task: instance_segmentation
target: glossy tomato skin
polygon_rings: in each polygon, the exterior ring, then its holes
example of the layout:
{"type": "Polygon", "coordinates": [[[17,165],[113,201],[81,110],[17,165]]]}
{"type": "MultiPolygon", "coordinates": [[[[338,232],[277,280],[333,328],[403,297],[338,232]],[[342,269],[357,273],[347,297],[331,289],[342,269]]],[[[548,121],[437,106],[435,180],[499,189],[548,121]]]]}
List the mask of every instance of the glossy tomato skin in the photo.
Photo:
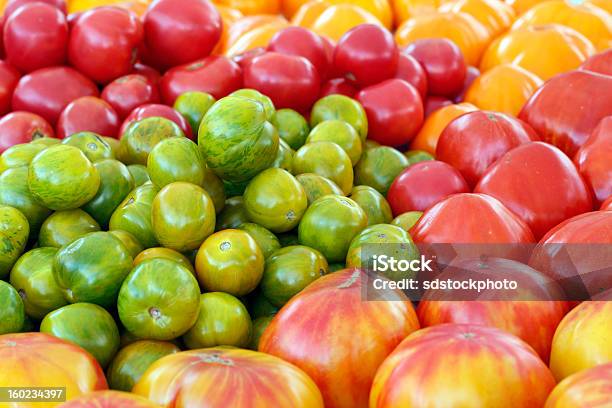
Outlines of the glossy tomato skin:
{"type": "Polygon", "coordinates": [[[593,210],[591,193],[572,162],[563,152],[551,145],[540,142],[531,142],[519,146],[505,154],[487,170],[474,191],[495,197],[516,214],[529,226],[537,239],[541,238],[549,230],[561,222],[576,215],[593,210]]]}
{"type": "Polygon", "coordinates": [[[13,94],[12,103],[12,109],[27,111],[40,115],[54,126],[60,114],[69,103],[82,96],[98,96],[99,92],[95,84],[81,73],[70,67],[50,67],[35,71],[21,78],[13,94]]]}
{"type": "Polygon", "coordinates": [[[331,64],[331,59],[328,53],[326,44],[320,36],[311,31],[301,27],[288,27],[275,34],[268,45],[267,50],[273,52],[277,52],[283,54],[300,56],[309,60],[317,70],[321,79],[326,78],[331,64]]]}
{"type": "Polygon", "coordinates": [[[602,120],[578,151],[574,158],[574,162],[584,179],[591,188],[595,196],[595,202],[598,207],[605,200],[612,195],[612,116],[608,116],[602,120]]]}
{"type": "Polygon", "coordinates": [[[470,192],[468,185],[459,171],[444,162],[434,160],[413,164],[399,174],[392,184],[387,194],[387,198],[395,216],[411,211],[424,211],[432,205],[453,194],[470,192]]]}
{"type": "Polygon", "coordinates": [[[602,52],[594,55],[589,58],[583,63],[579,69],[582,70],[598,73],[606,75],[612,75],[612,48],[602,52]]]}
{"type": "Polygon", "coordinates": [[[465,78],[461,92],[454,98],[454,103],[460,103],[464,101],[465,94],[471,85],[480,75],[480,70],[473,66],[468,66],[466,72],[465,78]]]}
{"type": "Polygon", "coordinates": [[[40,3],[31,3],[18,8],[4,21],[3,38],[7,61],[21,71],[27,73],[34,71],[41,68],[65,64],[69,32],[65,15],[57,8],[48,4],[40,3]]]}
{"type": "Polygon", "coordinates": [[[439,96],[429,96],[425,99],[424,106],[424,113],[426,118],[432,113],[437,110],[446,106],[453,105],[453,101],[445,97],[439,96]]]}
{"type": "Polygon", "coordinates": [[[160,82],[160,90],[164,104],[173,105],[175,100],[183,93],[190,91],[199,91],[206,92],[212,95],[217,99],[226,96],[242,87],[242,70],[239,65],[227,57],[221,56],[210,56],[201,60],[188,64],[172,68],[163,75],[160,82]]]}
{"type": "Polygon", "coordinates": [[[54,137],[54,131],[50,124],[43,118],[38,115],[32,113],[20,111],[16,111],[8,114],[0,118],[0,153],[15,144],[28,143],[33,140],[43,137],[54,137]]]}
{"type": "Polygon", "coordinates": [[[102,136],[117,137],[117,132],[120,124],[118,116],[114,109],[106,102],[102,99],[95,97],[82,97],[70,103],[62,112],[58,120],[56,131],[57,137],[61,139],[82,131],[90,131],[102,136]]]}
{"type": "Polygon", "coordinates": [[[232,61],[236,62],[242,69],[245,69],[255,57],[259,56],[266,53],[266,49],[262,47],[257,47],[252,49],[238,55],[232,57],[232,61]]]}
{"type": "Polygon", "coordinates": [[[345,78],[335,78],[327,81],[323,84],[320,91],[319,98],[320,99],[326,96],[336,94],[344,95],[352,98],[358,93],[358,89],[345,78]]]}
{"type": "Polygon", "coordinates": [[[221,37],[222,27],[222,21],[219,13],[212,4],[204,0],[197,0],[186,2],[182,0],[160,0],[151,4],[144,16],[146,58],[153,66],[163,69],[188,63],[209,55],[221,37]]]}
{"type": "Polygon", "coordinates": [[[130,73],[137,56],[137,49],[143,39],[143,28],[139,19],[132,13],[124,9],[113,7],[98,7],[83,13],[75,23],[71,31],[68,49],[70,63],[80,71],[98,83],[106,84],[117,78],[130,73]]]}
{"type": "Polygon", "coordinates": [[[612,103],[612,77],[586,71],[572,71],[551,78],[532,95],[519,114],[519,118],[531,125],[544,141],[552,144],[564,151],[568,156],[573,156],[603,118],[610,115],[612,103]],[[582,107],[578,112],[577,106],[582,107]]]}
{"type": "Polygon", "coordinates": [[[9,112],[11,107],[11,101],[14,90],[20,78],[20,73],[11,65],[4,61],[0,60],[0,116],[1,116],[9,112]]]}
{"type": "Polygon", "coordinates": [[[24,5],[31,3],[38,2],[48,4],[59,9],[63,14],[67,14],[67,6],[65,0],[10,0],[6,2],[6,6],[4,10],[4,16],[9,16],[18,8],[24,5]]]}
{"type": "Polygon", "coordinates": [[[147,104],[139,106],[135,109],[126,117],[121,126],[118,134],[120,139],[125,132],[127,128],[132,122],[151,117],[160,117],[168,119],[172,121],[178,125],[185,135],[191,139],[193,139],[193,133],[189,124],[185,118],[176,110],[168,106],[160,104],[147,104]]]}
{"type": "Polygon", "coordinates": [[[362,24],[346,32],[340,39],[334,51],[333,62],[335,72],[344,76],[360,87],[370,86],[393,77],[398,69],[399,51],[392,35],[389,31],[379,26],[371,24],[362,24]]]}
{"type": "Polygon", "coordinates": [[[269,52],[253,59],[244,72],[244,87],[253,88],[270,97],[277,109],[289,108],[302,112],[308,111],[318,97],[320,88],[320,77],[316,69],[307,59],[297,56],[269,52]]]}
{"type": "Polygon", "coordinates": [[[142,75],[149,79],[153,84],[158,84],[161,78],[161,75],[159,71],[152,67],[147,65],[140,62],[136,62],[133,67],[132,73],[142,75]]]}
{"type": "Polygon", "coordinates": [[[363,89],[356,95],[356,99],[361,103],[365,110],[368,118],[369,138],[384,145],[397,146],[408,144],[419,130],[423,122],[424,116],[422,100],[416,88],[406,81],[399,79],[390,79],[363,89]]]}
{"type": "Polygon", "coordinates": [[[143,75],[137,74],[130,74],[119,78],[108,84],[102,91],[101,98],[109,104],[115,111],[121,120],[125,119],[132,110],[142,105],[160,102],[158,86],[148,78],[143,75]]]}
{"type": "Polygon", "coordinates": [[[428,91],[427,75],[422,65],[413,57],[404,52],[400,52],[398,59],[398,63],[397,70],[395,74],[395,78],[402,79],[408,82],[417,89],[422,99],[426,98],[428,91]]]}
{"type": "Polygon", "coordinates": [[[487,111],[473,111],[460,116],[449,123],[440,136],[436,149],[436,157],[440,160],[445,162],[458,169],[472,188],[476,185],[487,169],[492,164],[504,154],[516,147],[527,142],[539,140],[538,136],[532,128],[523,121],[502,113],[487,111]]]}
{"type": "Polygon", "coordinates": [[[419,39],[408,45],[403,51],[413,57],[422,65],[427,75],[429,93],[433,95],[453,97],[460,93],[464,85],[467,69],[466,64],[460,49],[450,40],[443,38],[434,38],[430,39],[419,39]]]}

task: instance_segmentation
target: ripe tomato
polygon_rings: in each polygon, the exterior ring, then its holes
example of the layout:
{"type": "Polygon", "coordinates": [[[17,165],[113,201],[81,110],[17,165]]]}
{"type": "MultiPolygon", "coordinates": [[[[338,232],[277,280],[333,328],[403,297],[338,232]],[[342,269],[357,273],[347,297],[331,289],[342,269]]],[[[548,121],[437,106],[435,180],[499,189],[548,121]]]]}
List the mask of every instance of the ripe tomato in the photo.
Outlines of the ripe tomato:
{"type": "Polygon", "coordinates": [[[257,56],[265,54],[266,52],[265,48],[261,47],[256,47],[245,52],[232,57],[232,61],[236,62],[243,70],[249,65],[253,58],[257,57],[257,56]]]}
{"type": "Polygon", "coordinates": [[[61,139],[82,131],[89,131],[103,136],[112,137],[117,137],[117,133],[120,123],[117,114],[110,104],[99,98],[88,96],[77,99],[69,104],[61,114],[58,120],[56,131],[57,137],[61,139]]]}
{"type": "Polygon", "coordinates": [[[253,59],[251,63],[246,67],[244,74],[244,87],[258,90],[271,98],[276,108],[290,108],[302,112],[308,111],[318,97],[320,88],[320,77],[313,65],[307,59],[297,56],[269,52],[253,59]]]}
{"type": "Polygon", "coordinates": [[[520,120],[501,113],[484,111],[476,111],[467,113],[451,121],[441,134],[436,149],[436,158],[449,164],[461,172],[465,179],[472,188],[476,185],[487,169],[492,164],[503,155],[521,144],[540,139],[530,126],[520,120]]]}
{"type": "Polygon", "coordinates": [[[12,105],[13,110],[21,110],[35,113],[41,116],[54,126],[60,114],[69,103],[82,96],[99,96],[99,91],[95,84],[75,69],[68,67],[50,67],[35,71],[21,78],[13,94],[12,105]]]}
{"type": "Polygon", "coordinates": [[[33,140],[44,137],[54,137],[54,132],[52,126],[44,119],[40,116],[29,112],[16,111],[8,114],[0,118],[0,153],[15,144],[28,143],[33,140]]]}
{"type": "Polygon", "coordinates": [[[68,49],[69,55],[69,62],[80,71],[96,82],[105,84],[121,76],[129,74],[132,70],[133,65],[136,60],[138,48],[143,39],[143,29],[140,20],[132,13],[124,9],[113,7],[98,7],[83,13],[75,23],[71,31],[68,49]]]}
{"type": "Polygon", "coordinates": [[[574,158],[574,162],[582,176],[593,191],[595,195],[595,202],[598,207],[605,200],[612,195],[612,116],[608,116],[602,120],[579,150],[574,158]]]}
{"type": "Polygon", "coordinates": [[[18,8],[24,5],[31,3],[43,3],[48,4],[57,8],[64,14],[67,14],[67,6],[65,0],[9,0],[6,4],[4,11],[4,16],[7,17],[11,14],[18,8]]]}
{"type": "Polygon", "coordinates": [[[453,101],[445,97],[439,96],[429,96],[425,99],[424,108],[425,118],[429,117],[431,114],[437,110],[450,105],[453,105],[453,101]]]}
{"type": "Polygon", "coordinates": [[[402,79],[408,82],[417,89],[422,99],[426,98],[428,91],[427,75],[423,67],[414,57],[400,51],[398,62],[398,65],[395,78],[402,79]]]}
{"type": "Polygon", "coordinates": [[[31,3],[18,8],[5,21],[3,31],[3,39],[7,61],[21,71],[27,73],[41,68],[64,64],[65,60],[68,41],[68,26],[65,15],[57,8],[48,4],[40,3],[31,3]]]}
{"type": "Polygon", "coordinates": [[[561,408],[565,407],[584,408],[605,408],[608,403],[610,396],[610,388],[612,385],[612,363],[606,363],[576,373],[557,385],[549,396],[546,402],[545,408],[561,408]]]}
{"type": "Polygon", "coordinates": [[[420,39],[413,42],[404,49],[404,52],[413,57],[422,65],[426,73],[429,93],[433,95],[452,97],[460,93],[463,88],[466,76],[467,69],[465,61],[460,49],[451,41],[445,38],[430,38],[428,39],[420,39]]]}
{"type": "Polygon", "coordinates": [[[153,84],[158,84],[161,78],[161,74],[156,69],[144,64],[140,62],[134,64],[132,73],[142,75],[149,79],[153,84]]]}
{"type": "Polygon", "coordinates": [[[409,82],[399,79],[390,79],[363,89],[356,95],[356,99],[361,103],[365,110],[368,118],[369,138],[384,145],[399,146],[409,143],[419,130],[423,122],[424,116],[422,100],[417,90],[409,82]]]}
{"type": "Polygon", "coordinates": [[[424,211],[432,205],[453,194],[470,192],[469,188],[461,173],[446,163],[439,161],[425,161],[411,165],[399,174],[393,182],[387,194],[387,198],[395,216],[411,211],[424,211]]]}
{"type": "Polygon", "coordinates": [[[141,120],[150,117],[162,117],[171,120],[179,126],[185,135],[191,139],[193,139],[193,132],[187,120],[176,110],[166,105],[158,104],[145,104],[147,105],[142,105],[136,108],[127,116],[122,124],[118,134],[119,138],[121,138],[127,128],[132,122],[141,120]]]}
{"type": "Polygon", "coordinates": [[[144,16],[146,58],[153,66],[163,69],[191,62],[209,55],[221,37],[222,27],[221,16],[212,4],[205,0],[194,0],[186,2],[182,0],[159,0],[152,3],[144,16]]]}
{"type": "Polygon", "coordinates": [[[327,51],[327,45],[321,37],[314,33],[306,29],[299,27],[287,27],[275,34],[267,48],[268,51],[277,52],[283,54],[301,56],[309,60],[317,70],[321,78],[326,78],[331,64],[331,59],[327,51]]]}
{"type": "Polygon", "coordinates": [[[583,63],[579,69],[603,74],[605,75],[612,76],[612,48],[607,50],[600,53],[594,55],[589,58],[583,63]]]}
{"type": "Polygon", "coordinates": [[[592,210],[593,206],[591,194],[571,160],[556,147],[540,142],[530,142],[519,146],[503,155],[499,160],[489,167],[476,187],[474,191],[495,197],[516,214],[529,226],[537,239],[541,237],[554,226],[571,217],[592,210]]]}
{"type": "Polygon", "coordinates": [[[377,84],[394,76],[397,71],[399,56],[399,51],[392,34],[384,28],[373,24],[362,24],[350,30],[341,37],[334,51],[333,62],[335,71],[361,87],[377,84]]]}
{"type": "Polygon", "coordinates": [[[335,78],[327,81],[322,85],[319,96],[319,99],[329,95],[336,94],[344,95],[352,98],[358,93],[358,89],[345,78],[335,78]]]}
{"type": "Polygon", "coordinates": [[[160,90],[164,104],[173,105],[175,100],[183,93],[189,91],[200,91],[209,93],[219,99],[241,88],[242,86],[242,70],[238,64],[224,56],[210,56],[200,60],[189,64],[176,67],[171,69],[164,74],[160,82],[160,90]]]}
{"type": "Polygon", "coordinates": [[[158,86],[145,76],[136,74],[131,74],[119,78],[107,85],[102,91],[101,98],[111,105],[121,120],[125,119],[133,109],[145,104],[158,103],[160,100],[158,86]]]}
{"type": "Polygon", "coordinates": [[[14,90],[19,80],[20,76],[19,72],[7,62],[0,60],[0,116],[1,116],[9,112],[11,107],[11,101],[14,90]]]}

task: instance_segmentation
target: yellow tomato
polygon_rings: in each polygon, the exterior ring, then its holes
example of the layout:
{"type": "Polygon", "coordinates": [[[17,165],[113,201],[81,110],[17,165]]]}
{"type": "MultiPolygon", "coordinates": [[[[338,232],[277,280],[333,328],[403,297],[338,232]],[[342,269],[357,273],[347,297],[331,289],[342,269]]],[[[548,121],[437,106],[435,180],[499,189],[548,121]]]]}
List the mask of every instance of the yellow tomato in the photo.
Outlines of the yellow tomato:
{"type": "Polygon", "coordinates": [[[506,0],[507,3],[513,7],[516,12],[516,15],[519,16],[534,6],[538,4],[550,0],[506,0]]]}
{"type": "Polygon", "coordinates": [[[607,11],[608,13],[612,14],[612,0],[589,0],[588,3],[589,3],[607,11]]]}
{"type": "Polygon", "coordinates": [[[394,17],[396,26],[400,26],[405,21],[412,17],[424,14],[435,13],[439,5],[445,1],[442,0],[391,0],[394,17]]]}
{"type": "Polygon", "coordinates": [[[115,5],[119,3],[124,3],[124,0],[67,0],[67,9],[68,13],[73,13],[85,11],[97,7],[111,5],[115,5]]]}
{"type": "Polygon", "coordinates": [[[256,28],[275,23],[288,23],[281,15],[262,14],[262,15],[247,16],[239,19],[236,21],[228,28],[227,37],[221,49],[224,53],[243,36],[256,28]]]}
{"type": "Polygon", "coordinates": [[[226,56],[230,57],[238,55],[255,48],[262,47],[266,47],[274,35],[279,31],[289,25],[287,22],[273,22],[268,24],[258,27],[248,32],[239,38],[235,43],[231,44],[225,53],[226,56]]]}
{"type": "Polygon", "coordinates": [[[266,14],[276,14],[280,12],[280,0],[212,0],[215,4],[239,10],[239,11],[245,15],[266,14]]]}
{"type": "Polygon", "coordinates": [[[370,24],[383,25],[375,16],[361,8],[350,4],[341,4],[339,5],[333,5],[328,8],[322,13],[318,17],[309,28],[320,35],[323,35],[336,42],[342,37],[342,35],[354,27],[361,24],[370,24]]]}
{"type": "Polygon", "coordinates": [[[304,3],[292,17],[291,22],[294,25],[305,27],[310,27],[316,20],[330,5],[327,1],[323,0],[311,0],[310,2],[304,3]]]}
{"type": "Polygon", "coordinates": [[[445,12],[464,12],[472,16],[486,27],[494,38],[504,32],[510,27],[515,17],[515,12],[513,8],[507,4],[499,0],[456,0],[442,4],[438,10],[445,12]]]}
{"type": "Polygon", "coordinates": [[[223,50],[227,43],[229,30],[232,25],[239,20],[244,17],[240,11],[222,6],[216,6],[221,16],[223,23],[222,30],[222,34],[220,39],[217,45],[213,51],[214,54],[221,54],[223,50]]]}
{"type": "MultiPolygon", "coordinates": [[[[389,29],[391,29],[393,25],[393,14],[390,0],[327,0],[327,3],[332,5],[347,4],[360,7],[373,15],[389,29]]],[[[300,9],[306,4],[310,2],[309,0],[283,0],[283,12],[287,18],[293,18],[300,9]]]]}

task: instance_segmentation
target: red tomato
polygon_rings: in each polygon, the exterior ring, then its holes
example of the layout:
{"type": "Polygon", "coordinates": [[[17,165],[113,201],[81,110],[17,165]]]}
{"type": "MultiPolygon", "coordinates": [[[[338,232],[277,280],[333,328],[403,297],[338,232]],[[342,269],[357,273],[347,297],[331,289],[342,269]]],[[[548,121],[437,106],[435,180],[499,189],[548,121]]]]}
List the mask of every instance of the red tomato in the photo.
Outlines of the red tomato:
{"type": "Polygon", "coordinates": [[[65,64],[69,32],[65,15],[57,8],[48,4],[40,3],[31,3],[18,8],[6,19],[3,30],[3,39],[7,61],[21,71],[27,73],[41,68],[65,64]]]}
{"type": "Polygon", "coordinates": [[[555,76],[542,85],[531,97],[520,112],[519,118],[530,124],[543,140],[556,146],[572,157],[602,119],[607,116],[612,115],[612,76],[607,76],[585,71],[573,71],[555,76]]]}
{"type": "Polygon", "coordinates": [[[257,47],[240,54],[231,58],[235,62],[244,70],[248,64],[250,64],[253,59],[258,56],[266,53],[265,48],[261,47],[257,47]]]}
{"type": "Polygon", "coordinates": [[[548,144],[540,142],[530,142],[517,147],[505,154],[486,171],[474,191],[495,197],[516,214],[529,226],[537,239],[541,238],[549,230],[561,222],[576,215],[593,210],[591,194],[571,160],[558,149],[548,144]]]}
{"type": "Polygon", "coordinates": [[[165,104],[172,105],[178,96],[187,91],[201,91],[209,93],[219,99],[241,88],[242,86],[242,70],[238,64],[224,56],[210,56],[206,58],[189,64],[173,68],[166,72],[161,79],[160,83],[160,87],[162,98],[165,104]]]}
{"type": "Polygon", "coordinates": [[[13,94],[12,105],[13,110],[23,110],[38,114],[55,126],[60,114],[69,103],[82,96],[99,96],[99,91],[95,84],[75,69],[68,67],[50,67],[35,71],[21,78],[13,94]]]}
{"type": "Polygon", "coordinates": [[[152,65],[161,69],[166,69],[171,67],[189,63],[209,55],[221,37],[222,27],[222,21],[219,13],[211,3],[205,0],[157,0],[150,5],[144,17],[145,41],[146,54],[152,65]]]}
{"type": "Polygon", "coordinates": [[[465,81],[467,69],[465,61],[460,49],[456,44],[445,38],[430,38],[417,40],[405,47],[404,52],[413,57],[422,65],[427,75],[428,88],[430,95],[453,97],[460,93],[463,88],[465,81]]]}
{"type": "Polygon", "coordinates": [[[360,87],[370,86],[381,82],[394,76],[397,70],[399,55],[399,51],[392,34],[384,28],[371,24],[362,24],[350,30],[341,37],[334,51],[333,64],[336,72],[352,81],[360,87]]]}
{"type": "Polygon", "coordinates": [[[67,6],[65,0],[9,0],[6,4],[4,11],[4,16],[8,16],[14,12],[18,8],[23,5],[34,3],[45,3],[55,7],[59,9],[63,14],[67,14],[67,6]]]}
{"type": "Polygon", "coordinates": [[[612,210],[612,196],[610,196],[603,202],[601,208],[599,208],[603,211],[604,210],[612,210]]]}
{"type": "Polygon", "coordinates": [[[460,103],[464,101],[465,94],[469,88],[476,78],[480,76],[480,71],[477,67],[469,66],[467,68],[466,75],[462,89],[459,95],[454,98],[454,103],[460,103]]]}
{"type": "Polygon", "coordinates": [[[386,357],[405,337],[420,327],[412,305],[403,292],[390,290],[380,294],[388,301],[363,301],[362,292],[367,284],[367,275],[358,269],[347,269],[321,277],[290,300],[279,312],[262,335],[258,350],[280,357],[305,371],[318,385],[327,408],[345,408],[366,407],[371,384],[377,369],[386,357]]]}
{"type": "Polygon", "coordinates": [[[445,162],[458,169],[472,188],[476,185],[489,166],[507,152],[523,143],[538,140],[538,137],[530,126],[520,120],[502,113],[486,111],[474,111],[462,115],[450,122],[441,134],[436,147],[436,157],[440,160],[445,162]]]}
{"type": "Polygon", "coordinates": [[[419,62],[413,57],[402,52],[399,55],[397,70],[394,78],[402,79],[408,82],[417,89],[422,99],[426,98],[428,89],[427,76],[425,71],[419,62]]]}
{"type": "Polygon", "coordinates": [[[325,78],[328,74],[330,68],[331,62],[326,45],[320,36],[304,28],[295,26],[291,26],[284,29],[275,34],[271,40],[267,48],[268,51],[277,52],[283,54],[301,56],[309,60],[317,70],[321,78],[325,78]]]}
{"type": "Polygon", "coordinates": [[[155,69],[147,65],[138,62],[134,64],[132,73],[142,75],[149,79],[151,83],[158,84],[161,78],[161,74],[155,69]]]}
{"type": "Polygon", "coordinates": [[[58,120],[56,131],[57,137],[62,139],[76,133],[83,131],[88,131],[96,133],[102,136],[116,137],[120,122],[117,114],[110,104],[99,98],[88,96],[77,99],[69,104],[61,114],[58,120]]]}
{"type": "Polygon", "coordinates": [[[580,69],[592,72],[600,73],[605,75],[612,76],[612,48],[597,54],[596,54],[587,59],[581,66],[580,69]]]}
{"type": "Polygon", "coordinates": [[[113,107],[120,119],[125,119],[129,113],[139,106],[146,104],[159,103],[160,99],[157,85],[153,83],[146,76],[135,74],[131,74],[119,78],[107,85],[102,92],[101,98],[113,107]]]}
{"type": "Polygon", "coordinates": [[[277,109],[288,108],[303,112],[309,110],[318,97],[320,88],[320,76],[310,61],[302,57],[268,52],[267,53],[254,58],[244,71],[244,87],[255,89],[270,97],[277,109]]]}
{"type": "Polygon", "coordinates": [[[126,118],[122,124],[118,134],[120,139],[127,128],[132,122],[141,120],[150,117],[162,117],[171,120],[177,124],[188,138],[193,139],[193,134],[190,126],[185,118],[177,111],[171,107],[159,104],[146,104],[138,107],[131,112],[126,118]]]}
{"type": "Polygon", "coordinates": [[[52,126],[44,119],[38,115],[27,112],[18,111],[7,114],[0,119],[0,153],[14,145],[24,143],[28,143],[32,140],[44,137],[54,137],[54,132],[52,126]]]}
{"type": "Polygon", "coordinates": [[[598,207],[605,199],[612,196],[612,116],[608,116],[602,120],[579,150],[574,158],[574,162],[583,178],[591,188],[595,195],[595,202],[598,207]]]}
{"type": "Polygon", "coordinates": [[[439,96],[428,96],[425,100],[424,109],[425,113],[425,117],[428,117],[432,113],[437,110],[446,106],[453,105],[453,101],[445,97],[439,96]]]}
{"type": "Polygon", "coordinates": [[[358,89],[353,86],[346,78],[335,78],[327,81],[322,85],[319,96],[319,99],[329,95],[336,94],[344,95],[352,98],[358,93],[358,89]]]}
{"type": "Polygon", "coordinates": [[[424,211],[432,205],[453,194],[470,192],[469,188],[461,173],[446,163],[439,161],[425,161],[411,165],[399,174],[392,183],[387,194],[387,198],[395,216],[411,211],[424,211]]]}
{"type": "Polygon", "coordinates": [[[13,92],[19,80],[20,76],[19,72],[7,62],[0,60],[0,117],[10,111],[13,92]]]}
{"type": "Polygon", "coordinates": [[[106,84],[119,77],[130,73],[138,55],[137,50],[143,39],[143,28],[138,18],[132,13],[124,9],[113,7],[98,7],[83,13],[76,22],[71,32],[68,51],[70,63],[80,71],[98,83],[106,84]]]}
{"type": "Polygon", "coordinates": [[[4,24],[5,16],[0,16],[0,58],[5,58],[5,55],[3,38],[4,24]]]}
{"type": "Polygon", "coordinates": [[[373,140],[383,145],[398,146],[409,143],[421,127],[424,119],[423,104],[418,91],[409,82],[399,79],[391,79],[363,89],[356,95],[356,99],[362,104],[366,112],[368,120],[368,137],[373,140]]]}

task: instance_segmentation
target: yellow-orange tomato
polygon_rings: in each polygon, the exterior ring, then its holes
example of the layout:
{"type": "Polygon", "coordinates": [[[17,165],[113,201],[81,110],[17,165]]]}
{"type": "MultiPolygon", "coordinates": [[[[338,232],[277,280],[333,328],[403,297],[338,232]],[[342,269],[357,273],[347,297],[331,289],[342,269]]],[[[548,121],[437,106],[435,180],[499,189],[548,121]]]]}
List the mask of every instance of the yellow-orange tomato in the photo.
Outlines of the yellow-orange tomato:
{"type": "Polygon", "coordinates": [[[603,408],[610,407],[610,397],[612,390],[612,363],[609,363],[588,369],[572,375],[566,378],[555,387],[546,402],[545,408],[603,408]]]}
{"type": "Polygon", "coordinates": [[[73,13],[85,11],[93,8],[102,6],[115,5],[118,3],[127,3],[122,0],[67,0],[67,9],[68,13],[73,13]]]}
{"type": "Polygon", "coordinates": [[[439,10],[445,12],[464,12],[472,16],[486,27],[492,36],[495,37],[504,32],[510,27],[515,17],[515,12],[513,8],[507,4],[499,0],[457,0],[445,3],[440,6],[439,10]]]}
{"type": "Polygon", "coordinates": [[[606,11],[587,3],[577,4],[572,3],[568,0],[552,0],[536,5],[515,21],[512,27],[514,29],[518,29],[531,26],[549,24],[554,23],[563,25],[574,29],[582,34],[591,41],[596,48],[601,51],[612,47],[612,16],[606,11]]]}
{"type": "Polygon", "coordinates": [[[231,26],[239,20],[244,17],[240,11],[223,6],[216,5],[216,7],[220,14],[222,19],[223,24],[222,29],[222,35],[213,52],[215,54],[221,54],[228,41],[228,33],[231,26]]]}
{"type": "Polygon", "coordinates": [[[490,41],[491,37],[486,27],[469,14],[461,12],[435,12],[437,13],[426,14],[414,17],[407,20],[398,28],[395,35],[398,45],[402,47],[417,39],[441,37],[447,38],[455,42],[457,46],[461,49],[467,64],[477,66],[480,60],[482,54],[490,41]]]}
{"type": "MultiPolygon", "coordinates": [[[[391,29],[393,25],[393,12],[389,0],[326,0],[331,5],[348,4],[360,7],[373,15],[389,29],[391,29]]],[[[283,13],[289,18],[293,18],[295,15],[303,5],[308,3],[308,0],[285,0],[283,3],[283,13]]]]}
{"type": "Polygon", "coordinates": [[[523,106],[532,94],[542,85],[543,81],[534,74],[518,66],[509,64],[503,64],[494,67],[477,77],[468,89],[464,97],[464,101],[472,104],[483,110],[495,111],[517,116],[523,106]]]}
{"type": "Polygon", "coordinates": [[[519,16],[533,7],[538,4],[550,0],[506,0],[506,4],[507,3],[512,6],[515,11],[517,16],[519,16]]]}
{"type": "Polygon", "coordinates": [[[436,147],[441,133],[452,120],[466,113],[478,110],[478,108],[470,103],[461,103],[446,106],[434,111],[425,121],[421,129],[417,135],[413,140],[411,146],[411,150],[423,150],[435,156],[436,147]]]}
{"type": "Polygon", "coordinates": [[[412,17],[424,14],[436,12],[440,4],[444,2],[443,0],[391,0],[394,15],[394,19],[396,26],[400,26],[405,21],[412,17]]]}
{"type": "Polygon", "coordinates": [[[607,11],[607,12],[612,14],[612,1],[610,0],[588,0],[588,4],[589,3],[607,11]]]}
{"type": "MultiPolygon", "coordinates": [[[[92,391],[107,389],[107,384],[102,370],[94,358],[88,353],[76,345],[43,333],[22,333],[20,334],[8,334],[0,336],[0,387],[66,387],[65,396],[70,399],[92,391]]],[[[58,403],[43,403],[17,404],[23,408],[45,408],[56,407],[58,403]]]]}
{"type": "Polygon", "coordinates": [[[342,36],[345,33],[354,27],[361,24],[370,24],[383,25],[374,15],[359,7],[349,4],[341,4],[328,7],[324,12],[319,15],[309,28],[320,35],[325,36],[336,43],[342,36]]]}
{"type": "Polygon", "coordinates": [[[256,28],[246,33],[235,42],[231,44],[225,53],[225,55],[230,57],[238,55],[255,48],[260,47],[266,47],[274,35],[279,31],[289,25],[287,22],[273,22],[256,28]]]}
{"type": "Polygon", "coordinates": [[[283,23],[287,23],[287,21],[284,17],[277,15],[264,14],[260,15],[248,16],[239,19],[232,24],[228,29],[226,39],[221,49],[224,53],[243,36],[256,28],[270,24],[283,23]]]}
{"type": "Polygon", "coordinates": [[[551,369],[557,380],[561,380],[577,372],[594,366],[612,362],[612,349],[611,345],[612,335],[612,302],[600,301],[589,301],[580,304],[565,316],[558,327],[553,340],[550,364],[551,369]]]}
{"type": "Polygon", "coordinates": [[[151,365],[133,389],[134,393],[143,396],[164,407],[182,408],[201,407],[246,407],[257,408],[280,407],[309,408],[324,408],[321,394],[314,382],[301,370],[291,364],[271,355],[243,349],[221,347],[195,350],[173,354],[162,358],[151,365]]]}
{"type": "Polygon", "coordinates": [[[542,79],[546,80],[558,74],[578,68],[587,58],[596,52],[595,48],[587,38],[571,28],[555,24],[539,26],[533,26],[511,31],[493,41],[485,52],[480,65],[481,72],[485,72],[495,66],[506,63],[515,64],[532,72],[542,79]]]}
{"type": "Polygon", "coordinates": [[[155,404],[140,396],[126,392],[114,391],[99,391],[86,394],[75,399],[73,399],[59,406],[58,408],[161,408],[159,405],[155,404]]]}
{"type": "Polygon", "coordinates": [[[292,17],[291,22],[294,25],[305,27],[310,27],[323,12],[330,6],[328,2],[324,0],[311,0],[310,2],[304,3],[292,17]]]}
{"type": "Polygon", "coordinates": [[[278,14],[280,11],[280,0],[212,0],[215,4],[238,10],[245,15],[268,14],[278,14]]]}

